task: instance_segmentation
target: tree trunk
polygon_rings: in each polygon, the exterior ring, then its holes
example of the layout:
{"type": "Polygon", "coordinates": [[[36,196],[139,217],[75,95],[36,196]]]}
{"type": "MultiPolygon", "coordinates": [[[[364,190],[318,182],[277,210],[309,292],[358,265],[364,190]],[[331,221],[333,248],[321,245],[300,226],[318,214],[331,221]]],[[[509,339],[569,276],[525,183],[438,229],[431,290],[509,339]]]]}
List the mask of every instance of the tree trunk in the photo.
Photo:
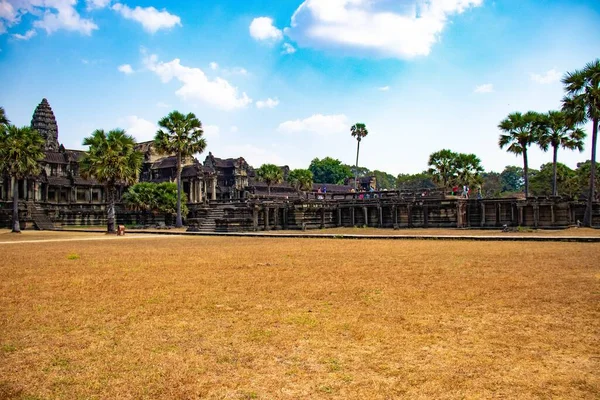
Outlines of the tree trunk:
{"type": "Polygon", "coordinates": [[[592,147],[591,161],[590,182],[589,194],[585,211],[583,224],[588,227],[592,227],[592,221],[593,203],[595,196],[595,183],[596,161],[596,150],[598,129],[599,119],[594,117],[593,122],[592,147]]]}
{"type": "Polygon", "coordinates": [[[524,169],[524,174],[525,194],[525,198],[529,197],[529,189],[528,168],[528,163],[527,150],[525,147],[523,151],[524,169]]]}
{"type": "Polygon", "coordinates": [[[358,163],[359,157],[360,141],[360,137],[357,141],[357,153],[355,169],[355,191],[357,190],[358,180],[358,163]]]}
{"type": "Polygon", "coordinates": [[[107,186],[107,207],[108,205],[107,214],[107,233],[116,233],[115,214],[115,206],[116,188],[112,186],[107,186]]]}
{"type": "Polygon", "coordinates": [[[553,187],[552,194],[554,196],[558,196],[557,183],[557,160],[558,146],[554,146],[553,151],[553,184],[552,189],[553,187]]]}
{"type": "Polygon", "coordinates": [[[271,185],[269,184],[267,184],[268,192],[268,196],[272,195],[271,194],[271,185]]]}
{"type": "Polygon", "coordinates": [[[183,225],[181,211],[181,176],[182,168],[181,163],[182,163],[181,159],[181,155],[182,154],[178,153],[177,160],[177,211],[176,222],[175,226],[180,229],[183,225]]]}
{"type": "Polygon", "coordinates": [[[12,232],[15,233],[21,233],[19,220],[18,215],[18,180],[19,179],[15,178],[15,182],[13,188],[13,225],[12,232]]]}

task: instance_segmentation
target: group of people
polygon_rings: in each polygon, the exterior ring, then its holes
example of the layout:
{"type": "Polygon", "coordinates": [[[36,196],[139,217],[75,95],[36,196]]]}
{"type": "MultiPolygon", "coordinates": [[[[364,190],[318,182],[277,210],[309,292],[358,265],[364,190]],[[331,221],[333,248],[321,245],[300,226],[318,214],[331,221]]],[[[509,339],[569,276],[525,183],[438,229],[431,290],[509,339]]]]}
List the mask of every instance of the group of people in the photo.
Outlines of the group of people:
{"type": "MultiPolygon", "coordinates": [[[[467,185],[463,185],[462,191],[460,195],[461,198],[469,199],[471,195],[471,188],[467,185]]],[[[454,186],[452,190],[452,195],[458,195],[459,191],[459,187],[458,186],[454,186]]],[[[477,199],[481,199],[482,197],[481,191],[481,187],[479,187],[477,191],[477,199]]]]}

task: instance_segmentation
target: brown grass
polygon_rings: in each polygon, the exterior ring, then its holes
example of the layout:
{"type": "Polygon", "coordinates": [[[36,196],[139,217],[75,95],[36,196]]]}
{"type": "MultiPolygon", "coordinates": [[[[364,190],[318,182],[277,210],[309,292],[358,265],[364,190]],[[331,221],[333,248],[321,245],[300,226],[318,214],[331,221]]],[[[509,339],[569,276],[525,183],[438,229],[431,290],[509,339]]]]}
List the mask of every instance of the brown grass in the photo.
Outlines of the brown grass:
{"type": "MultiPolygon", "coordinates": [[[[600,244],[549,243],[524,243],[353,241],[250,238],[166,237],[158,239],[111,240],[7,244],[0,249],[0,398],[42,399],[67,398],[208,398],[231,399],[276,398],[520,398],[600,398],[600,244]]],[[[37,233],[53,239],[58,233],[37,233]]]]}

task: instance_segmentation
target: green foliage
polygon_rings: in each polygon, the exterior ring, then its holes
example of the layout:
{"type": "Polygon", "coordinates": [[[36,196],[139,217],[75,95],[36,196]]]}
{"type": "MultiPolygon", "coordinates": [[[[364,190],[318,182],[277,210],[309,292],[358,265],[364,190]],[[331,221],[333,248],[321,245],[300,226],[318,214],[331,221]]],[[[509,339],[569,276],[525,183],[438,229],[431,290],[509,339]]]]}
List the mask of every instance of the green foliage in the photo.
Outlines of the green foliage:
{"type": "Polygon", "coordinates": [[[430,155],[428,164],[430,168],[427,172],[439,186],[447,190],[454,185],[465,185],[474,186],[481,183],[481,174],[483,170],[480,159],[476,155],[472,154],[456,153],[447,149],[443,149],[430,155]]]}
{"type": "Polygon", "coordinates": [[[496,172],[491,171],[489,172],[485,172],[481,174],[482,183],[481,184],[482,196],[487,197],[499,197],[502,192],[501,174],[496,172]]]}
{"type": "Polygon", "coordinates": [[[11,122],[7,119],[4,108],[2,107],[0,107],[0,125],[7,125],[11,122]]]}
{"type": "Polygon", "coordinates": [[[37,175],[40,171],[40,166],[39,162],[44,158],[43,145],[44,147],[44,140],[38,132],[28,127],[19,128],[13,125],[0,125],[0,170],[17,179],[21,179],[31,175],[37,175]]]}
{"type": "Polygon", "coordinates": [[[433,180],[431,175],[426,171],[421,173],[415,174],[399,174],[396,180],[396,187],[401,190],[408,190],[431,189],[436,188],[436,185],[433,180]]]}
{"type": "Polygon", "coordinates": [[[260,168],[256,170],[256,175],[258,179],[266,183],[268,188],[268,193],[270,194],[271,185],[281,183],[283,180],[283,171],[277,166],[273,164],[263,164],[260,168]]]}
{"type": "Polygon", "coordinates": [[[355,138],[359,142],[365,137],[368,135],[368,131],[365,124],[363,123],[357,123],[351,127],[351,136],[355,138]]]}
{"type": "MultiPolygon", "coordinates": [[[[577,165],[577,169],[575,170],[577,186],[577,197],[587,199],[590,192],[591,163],[590,159],[585,162],[579,163],[577,165]]],[[[595,187],[600,187],[600,165],[596,164],[595,172],[594,176],[595,182],[595,187]]],[[[596,193],[596,201],[600,200],[600,196],[598,196],[598,192],[594,192],[596,193]]]]}
{"type": "Polygon", "coordinates": [[[83,146],[90,146],[80,163],[80,172],[83,177],[93,177],[101,183],[110,188],[114,188],[118,184],[133,184],[137,179],[142,165],[143,155],[139,152],[135,150],[135,140],[123,130],[119,129],[115,129],[107,133],[103,130],[97,130],[93,132],[91,136],[84,139],[83,146]]]}
{"type": "Polygon", "coordinates": [[[393,190],[396,186],[396,178],[392,175],[388,173],[379,170],[375,170],[368,174],[376,177],[377,189],[380,190],[386,189],[387,190],[393,190]]]}
{"type": "Polygon", "coordinates": [[[75,253],[70,253],[72,254],[67,255],[67,259],[70,260],[77,260],[81,257],[79,255],[75,253]]]}
{"type": "MultiPolygon", "coordinates": [[[[128,191],[124,193],[122,199],[126,207],[132,210],[150,212],[157,214],[163,214],[176,215],[177,211],[177,184],[170,182],[166,182],[158,184],[146,182],[142,182],[129,187],[128,191]]],[[[188,212],[186,204],[187,200],[185,193],[182,193],[182,214],[186,215],[188,212]]]]}
{"type": "MultiPolygon", "coordinates": [[[[532,175],[530,182],[532,194],[536,196],[549,196],[553,195],[553,163],[547,163],[542,165],[539,171],[532,175]]],[[[574,197],[578,189],[577,184],[576,173],[565,165],[561,163],[557,163],[557,187],[560,193],[569,197],[574,197]]]]}
{"type": "Polygon", "coordinates": [[[501,192],[522,192],[524,184],[523,173],[524,175],[523,168],[515,166],[506,166],[504,170],[500,174],[501,192]]]}
{"type": "Polygon", "coordinates": [[[352,173],[350,169],[347,165],[342,164],[340,160],[335,159],[328,157],[326,157],[321,160],[318,158],[313,159],[308,169],[312,172],[315,183],[334,184],[343,184],[345,179],[352,177],[352,173]]]}
{"type": "Polygon", "coordinates": [[[311,171],[307,169],[295,169],[289,172],[288,178],[288,182],[298,191],[311,191],[313,183],[313,175],[311,171]]]}

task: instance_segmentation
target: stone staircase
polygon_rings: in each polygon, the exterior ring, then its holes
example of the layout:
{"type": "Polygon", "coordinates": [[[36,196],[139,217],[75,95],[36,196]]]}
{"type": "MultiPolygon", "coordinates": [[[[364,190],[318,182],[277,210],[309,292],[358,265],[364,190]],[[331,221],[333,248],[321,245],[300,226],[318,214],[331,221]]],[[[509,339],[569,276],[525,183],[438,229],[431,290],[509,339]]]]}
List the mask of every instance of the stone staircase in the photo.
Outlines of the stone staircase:
{"type": "Polygon", "coordinates": [[[224,209],[217,206],[213,208],[209,208],[205,217],[200,219],[198,225],[198,230],[201,232],[216,232],[217,230],[216,224],[216,220],[224,218],[224,209]]]}
{"type": "Polygon", "coordinates": [[[35,204],[28,202],[27,207],[28,211],[35,225],[38,230],[54,230],[56,229],[53,223],[44,210],[40,209],[35,204]]]}

